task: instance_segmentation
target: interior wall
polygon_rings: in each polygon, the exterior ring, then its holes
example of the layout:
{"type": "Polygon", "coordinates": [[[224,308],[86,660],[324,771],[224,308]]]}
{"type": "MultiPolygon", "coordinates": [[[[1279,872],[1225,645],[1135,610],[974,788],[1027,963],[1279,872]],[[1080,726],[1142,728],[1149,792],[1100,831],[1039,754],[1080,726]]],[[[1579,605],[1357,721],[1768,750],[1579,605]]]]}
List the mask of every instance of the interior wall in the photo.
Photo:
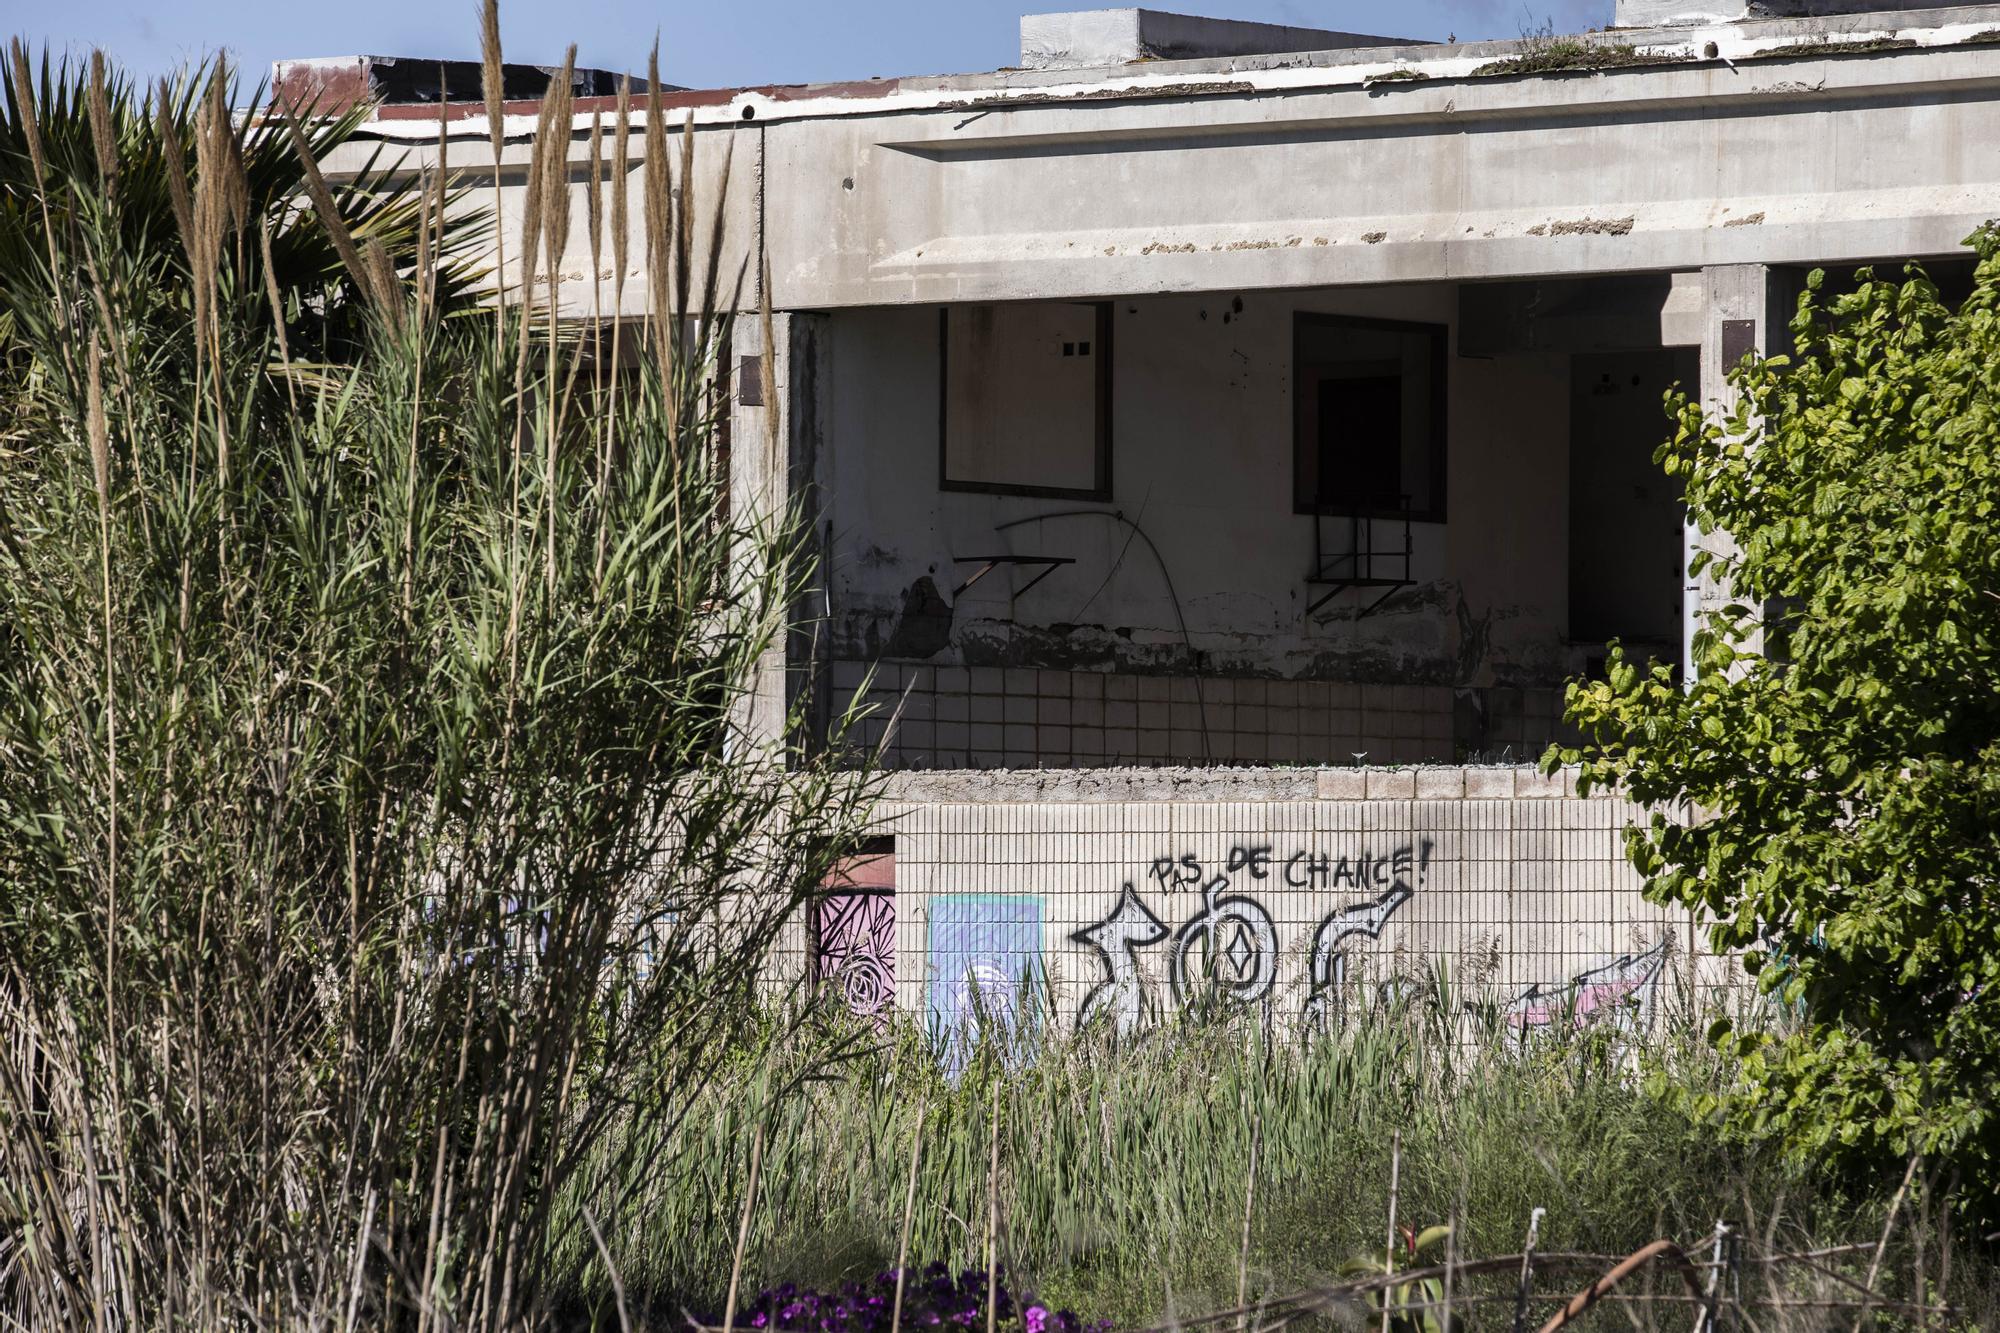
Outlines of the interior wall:
{"type": "MultiPolygon", "coordinates": [[[[1360,620],[1354,613],[1380,590],[1345,592],[1312,617],[1313,518],[1293,511],[1292,313],[1301,310],[1453,324],[1456,289],[1440,285],[1121,299],[1113,305],[1112,499],[1100,503],[943,491],[938,487],[938,316],[935,306],[838,311],[831,316],[831,422],[819,464],[830,549],[831,654],[835,659],[1229,677],[1434,685],[1554,685],[1565,672],[1568,369],[1566,359],[1545,353],[1448,360],[1447,518],[1413,526],[1412,585],[1360,620]],[[1002,552],[1073,560],[1017,597],[1037,569],[1003,566],[954,596],[975,568],[952,558],[1002,552]],[[1118,518],[1050,516],[1077,509],[1118,518]]],[[[1375,544],[1401,547],[1401,524],[1377,523],[1375,544]]],[[[1344,542],[1346,523],[1327,521],[1330,543],[1344,542]]]]}
{"type": "Polygon", "coordinates": [[[1680,644],[1685,561],[1684,512],[1678,488],[1652,459],[1673,428],[1664,411],[1663,396],[1676,383],[1692,390],[1699,373],[1697,348],[1674,348],[1645,351],[1587,354],[1573,357],[1570,462],[1571,503],[1567,525],[1570,543],[1571,638],[1597,647],[1616,637],[1635,650],[1674,660],[1680,644]]]}

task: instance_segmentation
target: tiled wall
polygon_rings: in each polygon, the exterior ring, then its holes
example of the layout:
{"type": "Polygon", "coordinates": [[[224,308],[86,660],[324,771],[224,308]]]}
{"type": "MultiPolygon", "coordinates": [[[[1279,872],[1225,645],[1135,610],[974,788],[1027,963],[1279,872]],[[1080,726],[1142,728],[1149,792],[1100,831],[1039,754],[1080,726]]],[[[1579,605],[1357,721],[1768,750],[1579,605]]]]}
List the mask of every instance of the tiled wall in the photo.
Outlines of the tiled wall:
{"type": "MultiPolygon", "coordinates": [[[[1536,759],[1556,733],[1561,691],[1245,679],[1174,677],[1028,668],[948,667],[885,662],[875,664],[866,699],[874,710],[855,739],[871,747],[883,743],[887,766],[908,769],[1072,768],[1204,764],[1238,765],[1448,763],[1474,758],[1515,761],[1536,759]]],[[[863,685],[869,665],[845,660],[833,664],[833,696],[843,701],[863,685]]]]}
{"type": "Polygon", "coordinates": [[[898,1007],[947,1019],[965,1008],[968,975],[991,980],[1034,968],[1067,1024],[1098,1011],[1133,1027],[1157,1022],[1203,986],[1223,985],[1279,1022],[1374,999],[1446,970],[1464,999],[1491,999],[1521,1031],[1574,1020],[1643,1023],[1733,988],[1741,978],[1732,963],[1706,953],[1686,913],[1646,904],[1622,851],[1620,829],[1640,811],[1616,798],[1576,798],[1572,778],[1513,768],[1346,769],[1262,773],[914,775],[893,780],[882,824],[895,837],[894,984],[898,1007]]]}

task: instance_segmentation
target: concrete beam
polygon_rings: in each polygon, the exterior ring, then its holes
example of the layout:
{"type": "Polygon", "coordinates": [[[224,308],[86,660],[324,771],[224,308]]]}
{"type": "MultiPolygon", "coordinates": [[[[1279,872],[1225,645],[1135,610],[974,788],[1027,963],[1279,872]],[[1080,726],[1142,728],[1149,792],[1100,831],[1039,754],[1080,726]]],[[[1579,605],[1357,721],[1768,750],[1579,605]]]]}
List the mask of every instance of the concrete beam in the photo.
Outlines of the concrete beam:
{"type": "Polygon", "coordinates": [[[1030,69],[1072,69],[1118,65],[1141,60],[1177,60],[1405,45],[1410,40],[1239,20],[1197,17],[1136,8],[1025,15],[1020,22],[1020,65],[1030,69]]]}
{"type": "MultiPolygon", "coordinates": [[[[1659,66],[1528,75],[1480,74],[1462,46],[1404,65],[1426,48],[1148,64],[1100,79],[1033,71],[936,81],[938,87],[744,100],[735,119],[696,118],[700,211],[705,212],[730,140],[736,161],[721,271],[733,275],[746,256],[768,254],[779,308],[803,309],[1033,299],[1101,299],[1142,292],[1219,292],[1691,270],[1727,264],[1811,264],[1950,255],[2000,198],[2000,45],[1974,40],[2000,17],[1990,5],[1926,12],[1921,46],[1748,59],[1726,45],[1715,59],[1697,58],[1704,42],[1659,66]]],[[[562,284],[566,314],[593,313],[586,229],[575,226],[562,284]]],[[[1708,30],[1732,40],[1797,44],[1810,36],[1798,20],[1708,30]]],[[[453,140],[451,166],[481,181],[490,151],[472,119],[453,140]]],[[[508,142],[503,212],[513,229],[530,145],[508,142]]],[[[408,169],[428,161],[436,123],[382,121],[409,129],[408,169]]],[[[1897,18],[1826,19],[1826,32],[1890,29],[1897,18]]],[[[328,169],[356,170],[379,145],[356,141],[328,169]]],[[[646,309],[643,281],[625,286],[623,314],[646,309]]],[[[588,122],[571,135],[579,183],[588,122]]]]}
{"type": "MultiPolygon", "coordinates": [[[[1616,0],[1613,25],[1618,28],[1640,28],[1736,22],[1761,19],[1810,18],[1870,13],[1914,11],[1929,8],[1934,0],[1616,0]]],[[[1968,3],[1996,3],[2000,0],[1964,0],[1968,3]]]]}

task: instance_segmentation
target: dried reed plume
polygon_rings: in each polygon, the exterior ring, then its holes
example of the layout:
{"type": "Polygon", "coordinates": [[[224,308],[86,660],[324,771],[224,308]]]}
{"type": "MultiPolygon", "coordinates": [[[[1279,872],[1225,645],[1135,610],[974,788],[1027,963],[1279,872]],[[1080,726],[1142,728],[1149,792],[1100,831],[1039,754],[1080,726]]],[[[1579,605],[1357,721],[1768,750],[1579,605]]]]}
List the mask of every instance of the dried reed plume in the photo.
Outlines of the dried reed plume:
{"type": "Polygon", "coordinates": [[[419,230],[417,277],[418,323],[423,322],[436,300],[437,270],[443,258],[445,217],[447,208],[449,184],[449,123],[445,96],[441,92],[439,100],[438,134],[430,189],[425,197],[423,218],[419,230]]]}
{"type": "Polygon", "coordinates": [[[224,164],[215,122],[227,114],[222,102],[227,90],[213,83],[199,110],[196,128],[196,178],[193,201],[193,243],[190,250],[198,357],[211,336],[211,315],[221,251],[225,217],[228,212],[227,187],[223,184],[224,164]]]}
{"type": "Polygon", "coordinates": [[[393,329],[400,329],[403,323],[401,302],[393,298],[400,288],[399,275],[380,236],[369,236],[364,244],[363,256],[374,291],[378,294],[377,305],[393,329]]]}
{"type": "Polygon", "coordinates": [[[547,159],[559,94],[557,81],[552,79],[540,104],[525,185],[520,234],[519,287],[522,306],[522,329],[527,329],[539,270],[543,225],[545,221],[544,196],[548,187],[547,159]]]}
{"type": "Polygon", "coordinates": [[[666,349],[669,249],[668,242],[672,206],[662,100],[659,81],[657,38],[648,59],[643,194],[643,215],[649,295],[650,339],[657,355],[665,357],[666,349]]]}
{"type": "Polygon", "coordinates": [[[567,48],[563,65],[551,85],[546,103],[546,150],[542,155],[543,182],[541,231],[548,277],[552,286],[551,311],[555,303],[554,286],[560,282],[560,268],[568,239],[571,217],[568,151],[572,134],[574,70],[577,47],[573,44],[567,48]]]}
{"type": "Polygon", "coordinates": [[[211,85],[211,99],[207,131],[212,137],[211,155],[221,176],[222,195],[231,227],[239,243],[239,263],[241,258],[240,242],[247,228],[250,204],[248,182],[244,167],[239,127],[232,125],[230,81],[226,59],[218,55],[211,85]]]}
{"type": "MultiPolygon", "coordinates": [[[[571,219],[568,152],[571,136],[576,45],[568,46],[561,71],[549,90],[548,117],[552,138],[542,156],[545,175],[541,201],[544,212],[541,226],[549,277],[548,320],[548,353],[552,370],[558,363],[557,330],[559,314],[561,271],[571,219]]],[[[559,394],[549,392],[545,440],[546,530],[545,584],[551,598],[555,593],[557,574],[556,537],[558,476],[559,394]]]]}
{"type": "Polygon", "coordinates": [[[38,188],[44,188],[46,180],[46,162],[27,51],[18,36],[11,40],[11,67],[17,124],[21,129],[38,188]]]}
{"type": "Polygon", "coordinates": [[[630,123],[632,111],[631,82],[627,74],[621,77],[617,92],[613,146],[613,169],[611,173],[611,236],[614,272],[613,311],[622,317],[622,293],[629,261],[629,223],[628,196],[630,123]]]}
{"type": "MultiPolygon", "coordinates": [[[[605,164],[603,160],[603,116],[600,108],[593,111],[588,142],[589,159],[586,201],[591,291],[591,362],[593,403],[601,406],[605,387],[602,353],[603,293],[602,255],[605,164]]],[[[600,431],[594,439],[596,463],[593,487],[601,513],[604,485],[606,443],[600,431]]],[[[603,530],[600,524],[598,547],[601,551],[603,530]]]]}
{"type": "Polygon", "coordinates": [[[586,198],[586,216],[593,281],[595,285],[601,260],[603,234],[603,193],[604,189],[603,134],[603,116],[600,108],[593,111],[588,140],[588,170],[586,198]]]}
{"type": "MultiPolygon", "coordinates": [[[[693,108],[684,113],[681,142],[680,187],[673,235],[674,257],[673,288],[673,310],[681,312],[690,309],[689,300],[696,200],[694,173],[695,143],[693,108]]],[[[677,344],[674,352],[681,351],[677,344]]]]}
{"type": "MultiPolygon", "coordinates": [[[[504,309],[506,278],[504,228],[500,226],[502,195],[502,157],[505,142],[504,119],[504,72],[497,0],[482,0],[480,27],[481,57],[481,86],[492,156],[495,233],[495,276],[501,308],[504,309]]],[[[500,337],[501,322],[496,313],[496,340],[500,337]]]]}
{"type": "Polygon", "coordinates": [[[194,214],[190,194],[185,153],[173,107],[173,97],[170,83],[163,77],[158,84],[156,106],[156,133],[160,143],[170,203],[183,246],[191,266],[195,263],[196,247],[194,214]]]}
{"type": "Polygon", "coordinates": [[[108,192],[114,188],[120,165],[116,129],[109,101],[104,58],[101,50],[93,49],[91,56],[87,100],[88,120],[99,174],[108,192]]]}
{"type": "MultiPolygon", "coordinates": [[[[609,386],[609,400],[604,422],[603,468],[607,471],[615,465],[621,375],[616,372],[622,361],[622,332],[624,325],[623,293],[629,260],[630,217],[628,195],[630,124],[632,111],[631,80],[627,74],[621,77],[617,91],[611,177],[611,234],[613,281],[611,364],[614,369],[609,386]]],[[[596,575],[601,579],[608,539],[608,524],[600,522],[597,537],[596,575]]]]}

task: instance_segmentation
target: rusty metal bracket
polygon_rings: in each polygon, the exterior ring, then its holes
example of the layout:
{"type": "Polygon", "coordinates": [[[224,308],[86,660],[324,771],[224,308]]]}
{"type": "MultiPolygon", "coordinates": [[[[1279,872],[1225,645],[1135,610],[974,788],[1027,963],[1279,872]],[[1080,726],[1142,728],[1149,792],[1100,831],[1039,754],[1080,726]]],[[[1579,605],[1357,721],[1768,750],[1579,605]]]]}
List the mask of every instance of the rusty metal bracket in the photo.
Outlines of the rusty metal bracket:
{"type": "Polygon", "coordinates": [[[1020,588],[1013,591],[1013,596],[1019,597],[1062,566],[1075,563],[1075,558],[1008,554],[1004,555],[952,556],[954,564],[976,564],[981,566],[953,590],[952,596],[954,600],[1000,565],[1043,566],[1042,570],[1020,588]]]}

